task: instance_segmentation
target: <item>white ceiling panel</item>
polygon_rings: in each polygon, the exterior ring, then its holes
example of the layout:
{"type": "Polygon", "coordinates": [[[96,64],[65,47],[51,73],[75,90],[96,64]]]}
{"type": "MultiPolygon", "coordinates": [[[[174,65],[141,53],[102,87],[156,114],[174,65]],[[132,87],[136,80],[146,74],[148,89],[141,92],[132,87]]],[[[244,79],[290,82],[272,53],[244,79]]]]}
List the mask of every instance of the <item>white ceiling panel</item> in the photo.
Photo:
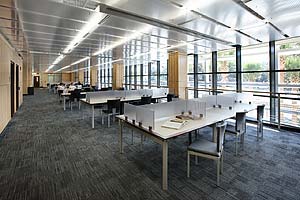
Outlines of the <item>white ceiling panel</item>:
{"type": "Polygon", "coordinates": [[[247,6],[248,6],[254,10],[256,10],[258,13],[266,18],[266,20],[272,23],[280,29],[284,33],[292,37],[300,35],[300,1],[296,0],[274,0],[270,1],[262,0],[253,0],[249,2],[248,1],[247,6]]]}

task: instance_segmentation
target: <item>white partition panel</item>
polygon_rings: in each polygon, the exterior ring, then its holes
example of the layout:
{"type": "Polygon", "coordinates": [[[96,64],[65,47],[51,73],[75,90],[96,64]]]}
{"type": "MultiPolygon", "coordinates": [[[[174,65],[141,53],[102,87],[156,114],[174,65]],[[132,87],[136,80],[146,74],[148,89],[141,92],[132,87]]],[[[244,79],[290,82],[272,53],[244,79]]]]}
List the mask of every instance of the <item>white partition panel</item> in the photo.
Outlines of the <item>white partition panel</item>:
{"type": "Polygon", "coordinates": [[[126,99],[136,98],[137,97],[141,97],[140,91],[138,90],[127,90],[126,93],[126,99]]]}
{"type": "Polygon", "coordinates": [[[142,123],[142,126],[147,127],[152,127],[153,131],[155,128],[155,123],[154,110],[147,108],[139,106],[136,106],[136,123],[142,123]]]}
{"type": "Polygon", "coordinates": [[[218,106],[227,107],[231,107],[233,106],[235,102],[235,99],[234,95],[217,95],[217,104],[218,106]]]}
{"type": "Polygon", "coordinates": [[[155,112],[155,120],[157,120],[161,118],[169,117],[174,115],[181,114],[181,112],[186,112],[186,100],[182,100],[178,101],[175,101],[163,103],[154,104],[150,104],[141,106],[142,107],[154,110],[155,112]]]}
{"type": "Polygon", "coordinates": [[[136,110],[137,108],[135,107],[138,107],[133,105],[126,103],[124,105],[124,116],[128,118],[128,120],[136,120],[136,110]]]}
{"type": "Polygon", "coordinates": [[[192,115],[200,115],[202,114],[205,118],[206,114],[206,102],[199,101],[194,99],[191,99],[187,101],[187,112],[192,112],[192,115]]]}
{"type": "Polygon", "coordinates": [[[202,102],[205,102],[206,103],[206,107],[208,108],[210,107],[217,106],[217,95],[203,95],[202,98],[198,98],[194,99],[194,100],[202,102]]]}
{"type": "Polygon", "coordinates": [[[152,96],[153,94],[152,90],[150,89],[140,89],[142,90],[137,90],[139,91],[139,95],[142,97],[143,96],[152,96]]]}
{"type": "Polygon", "coordinates": [[[253,98],[253,94],[240,93],[236,93],[236,101],[238,102],[247,103],[251,102],[253,98]]]}
{"type": "Polygon", "coordinates": [[[169,89],[167,88],[153,88],[152,91],[153,92],[152,96],[153,98],[167,96],[168,92],[169,94],[169,89]]]}

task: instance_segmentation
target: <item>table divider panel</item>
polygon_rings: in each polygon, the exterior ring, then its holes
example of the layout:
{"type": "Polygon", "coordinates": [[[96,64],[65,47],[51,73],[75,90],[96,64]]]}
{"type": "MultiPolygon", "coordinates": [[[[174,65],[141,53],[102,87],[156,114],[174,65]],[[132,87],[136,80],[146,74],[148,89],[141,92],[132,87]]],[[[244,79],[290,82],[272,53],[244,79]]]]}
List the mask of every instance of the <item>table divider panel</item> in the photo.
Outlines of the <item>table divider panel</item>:
{"type": "Polygon", "coordinates": [[[136,109],[137,106],[127,103],[125,103],[124,106],[124,116],[128,118],[128,120],[134,121],[133,120],[137,121],[136,120],[136,111],[137,107],[136,109]]]}

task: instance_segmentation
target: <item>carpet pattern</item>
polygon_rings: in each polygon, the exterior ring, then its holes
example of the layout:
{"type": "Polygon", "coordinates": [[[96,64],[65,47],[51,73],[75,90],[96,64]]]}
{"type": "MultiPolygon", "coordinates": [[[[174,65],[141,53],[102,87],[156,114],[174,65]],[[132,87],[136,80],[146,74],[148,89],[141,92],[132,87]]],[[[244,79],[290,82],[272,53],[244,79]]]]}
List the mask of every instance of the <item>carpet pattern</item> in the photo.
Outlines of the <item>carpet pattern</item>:
{"type": "MultiPolygon", "coordinates": [[[[290,132],[265,129],[264,139],[256,142],[256,126],[248,126],[244,149],[238,156],[234,156],[234,137],[226,136],[224,160],[224,172],[221,176],[220,188],[216,186],[216,165],[213,161],[200,158],[197,166],[192,158],[191,169],[191,178],[186,178],[186,150],[188,142],[188,135],[178,137],[169,143],[169,190],[164,192],[161,188],[161,163],[162,153],[161,146],[148,139],[144,143],[143,150],[140,146],[140,134],[134,134],[134,143],[131,145],[131,130],[125,130],[124,154],[119,154],[118,137],[118,123],[115,123],[109,128],[100,124],[100,119],[96,117],[95,129],[91,129],[91,120],[87,115],[89,111],[85,110],[85,118],[75,105],[73,110],[63,111],[63,105],[59,101],[56,95],[50,94],[44,89],[36,89],[34,96],[24,96],[24,102],[6,128],[2,133],[3,137],[0,141],[0,199],[6,200],[15,199],[41,199],[46,200],[59,199],[86,200],[107,199],[166,199],[173,200],[186,199],[190,200],[207,199],[300,199],[300,134],[290,132]]],[[[200,137],[211,139],[210,128],[200,130],[200,137]]]]}

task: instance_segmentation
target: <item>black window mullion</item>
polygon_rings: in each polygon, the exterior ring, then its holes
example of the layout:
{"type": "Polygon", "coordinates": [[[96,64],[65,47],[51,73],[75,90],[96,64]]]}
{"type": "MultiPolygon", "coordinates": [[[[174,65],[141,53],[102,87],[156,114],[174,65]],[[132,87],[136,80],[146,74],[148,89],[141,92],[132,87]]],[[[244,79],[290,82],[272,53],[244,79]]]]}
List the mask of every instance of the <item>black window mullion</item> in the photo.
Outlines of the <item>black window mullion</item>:
{"type": "MultiPolygon", "coordinates": [[[[276,111],[277,106],[275,106],[279,103],[277,99],[273,98],[274,95],[273,94],[277,92],[278,84],[278,83],[275,70],[276,70],[275,61],[276,60],[275,53],[275,41],[271,41],[270,43],[269,41],[269,66],[270,74],[269,73],[270,84],[270,121],[273,122],[275,121],[276,111]]],[[[278,123],[280,123],[279,121],[278,123]]],[[[279,116],[279,113],[278,114],[279,116]]]]}
{"type": "MultiPolygon", "coordinates": [[[[194,56],[194,74],[193,72],[194,76],[194,88],[198,88],[198,56],[196,53],[194,56]]],[[[194,98],[198,98],[198,90],[194,90],[194,98]]]]}
{"type": "Polygon", "coordinates": [[[159,89],[160,85],[160,61],[157,61],[157,86],[159,89]]]}
{"type": "Polygon", "coordinates": [[[149,62],[148,65],[148,87],[151,88],[151,62],[149,62]]]}
{"type": "Polygon", "coordinates": [[[213,94],[217,94],[217,51],[213,51],[215,52],[212,52],[212,92],[213,94]]]}
{"type": "Polygon", "coordinates": [[[137,89],[137,65],[134,65],[134,88],[137,89]]]}
{"type": "Polygon", "coordinates": [[[241,45],[237,45],[236,48],[236,92],[242,92],[242,75],[241,71],[242,73],[241,54],[241,45]]]}
{"type": "Polygon", "coordinates": [[[129,89],[131,86],[131,80],[132,72],[131,65],[129,65],[129,77],[128,81],[129,85],[129,89]]]}
{"type": "Polygon", "coordinates": [[[143,64],[140,64],[140,81],[141,89],[143,89],[143,64]]]}
{"type": "Polygon", "coordinates": [[[125,86],[127,89],[128,77],[128,72],[127,69],[128,71],[128,66],[125,66],[125,86]]]}

